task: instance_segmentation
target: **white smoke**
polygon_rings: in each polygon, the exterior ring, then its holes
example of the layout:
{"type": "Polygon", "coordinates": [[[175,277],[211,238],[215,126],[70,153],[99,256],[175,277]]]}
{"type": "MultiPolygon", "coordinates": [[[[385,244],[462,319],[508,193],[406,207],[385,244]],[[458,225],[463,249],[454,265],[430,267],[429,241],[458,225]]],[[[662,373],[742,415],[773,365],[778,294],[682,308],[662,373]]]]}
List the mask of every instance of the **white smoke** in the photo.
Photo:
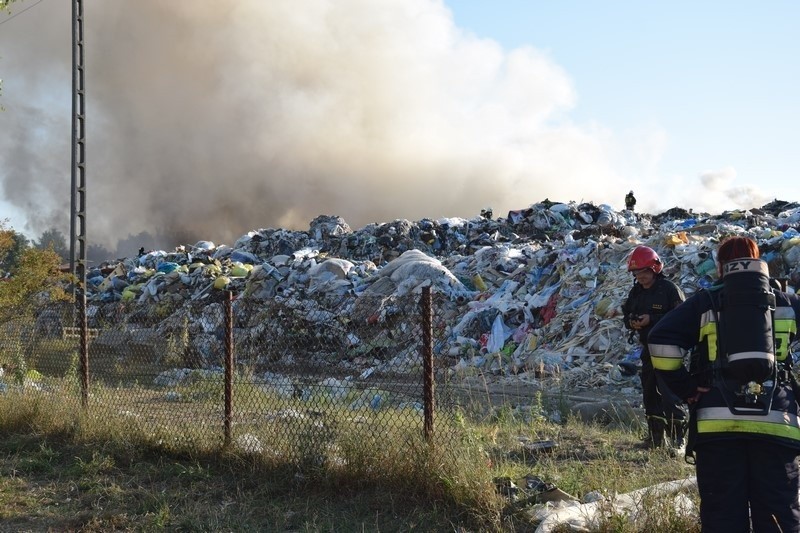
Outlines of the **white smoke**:
{"type": "MultiPolygon", "coordinates": [[[[631,153],[611,132],[596,124],[577,124],[568,117],[578,98],[569,75],[545,53],[528,46],[506,51],[494,40],[480,38],[458,28],[442,0],[222,0],[211,3],[149,0],[86,2],[88,232],[90,241],[112,246],[121,238],[144,231],[164,236],[167,245],[204,239],[230,243],[249,229],[269,227],[305,228],[319,214],[340,214],[352,227],[399,218],[471,216],[490,206],[498,216],[542,200],[606,203],[622,208],[623,195],[654,167],[666,142],[641,143],[639,160],[622,174],[615,160],[631,153]]],[[[70,155],[70,3],[49,2],[0,27],[0,61],[4,74],[0,175],[6,201],[27,213],[29,231],[40,232],[54,225],[68,229],[70,155]]]]}

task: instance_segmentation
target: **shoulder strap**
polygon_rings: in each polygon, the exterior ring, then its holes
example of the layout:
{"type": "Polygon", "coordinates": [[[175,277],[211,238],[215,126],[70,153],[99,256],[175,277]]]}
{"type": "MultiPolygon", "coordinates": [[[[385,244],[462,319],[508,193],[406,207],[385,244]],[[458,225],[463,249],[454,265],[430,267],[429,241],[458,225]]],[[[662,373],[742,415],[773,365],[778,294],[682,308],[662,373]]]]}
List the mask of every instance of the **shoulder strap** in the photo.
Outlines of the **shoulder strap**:
{"type": "Polygon", "coordinates": [[[725,353],[723,350],[721,330],[719,320],[719,309],[717,300],[711,292],[716,292],[722,289],[722,285],[702,289],[702,292],[708,296],[711,306],[711,310],[717,330],[716,338],[717,350],[717,355],[712,366],[716,369],[725,364],[720,360],[725,358],[721,355],[725,353]]]}

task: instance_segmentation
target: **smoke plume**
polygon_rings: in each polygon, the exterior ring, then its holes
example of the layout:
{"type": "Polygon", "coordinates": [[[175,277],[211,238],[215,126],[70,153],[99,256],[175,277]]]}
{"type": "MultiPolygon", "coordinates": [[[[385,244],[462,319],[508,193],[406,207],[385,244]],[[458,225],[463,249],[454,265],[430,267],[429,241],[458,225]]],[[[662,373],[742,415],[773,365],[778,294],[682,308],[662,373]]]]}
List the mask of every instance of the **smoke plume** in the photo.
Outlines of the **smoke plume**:
{"type": "MultiPolygon", "coordinates": [[[[509,50],[458,28],[442,0],[221,0],[214,2],[144,0],[85,2],[88,241],[111,248],[143,232],[156,236],[163,247],[206,240],[230,244],[251,229],[277,227],[304,230],[318,214],[340,215],[353,227],[400,218],[471,217],[490,206],[498,216],[542,200],[606,202],[619,208],[631,183],[616,173],[608,159],[610,135],[597,126],[574,124],[567,116],[577,99],[569,76],[544,53],[528,46],[509,50]]],[[[0,67],[4,81],[0,119],[0,176],[5,201],[26,213],[28,232],[37,234],[50,227],[70,228],[71,13],[69,1],[44,2],[0,27],[0,67]]]]}

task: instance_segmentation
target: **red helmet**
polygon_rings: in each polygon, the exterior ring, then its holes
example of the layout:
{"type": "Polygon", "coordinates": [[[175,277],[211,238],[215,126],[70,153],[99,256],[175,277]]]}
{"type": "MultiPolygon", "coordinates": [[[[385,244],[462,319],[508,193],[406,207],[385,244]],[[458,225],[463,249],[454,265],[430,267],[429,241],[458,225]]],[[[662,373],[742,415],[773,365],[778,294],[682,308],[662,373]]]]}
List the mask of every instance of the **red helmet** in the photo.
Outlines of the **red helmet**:
{"type": "Polygon", "coordinates": [[[637,246],[631,254],[628,260],[628,271],[641,270],[639,269],[650,268],[653,272],[657,274],[661,272],[663,268],[663,264],[658,255],[652,248],[645,246],[637,246]]]}

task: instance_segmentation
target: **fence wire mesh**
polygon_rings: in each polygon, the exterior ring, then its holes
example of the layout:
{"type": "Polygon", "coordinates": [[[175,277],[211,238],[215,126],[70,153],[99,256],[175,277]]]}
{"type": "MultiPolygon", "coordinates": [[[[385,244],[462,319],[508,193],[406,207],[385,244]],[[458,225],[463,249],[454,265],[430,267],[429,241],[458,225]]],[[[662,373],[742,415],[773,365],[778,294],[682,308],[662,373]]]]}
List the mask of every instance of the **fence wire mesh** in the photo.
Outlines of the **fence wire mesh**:
{"type": "Polygon", "coordinates": [[[447,369],[431,351],[447,333],[444,299],[439,295],[341,298],[328,296],[280,295],[267,302],[235,297],[220,290],[204,300],[177,303],[170,299],[154,304],[118,302],[87,306],[88,369],[80,365],[81,333],[73,304],[50,305],[18,311],[3,322],[0,361],[3,365],[2,388],[50,393],[98,418],[114,420],[131,431],[144,432],[156,439],[209,448],[233,445],[241,450],[291,462],[322,464],[357,457],[365,446],[374,449],[403,442],[412,436],[448,446],[456,407],[447,382],[447,369]],[[82,373],[88,370],[88,399],[82,406],[82,373]]]}

